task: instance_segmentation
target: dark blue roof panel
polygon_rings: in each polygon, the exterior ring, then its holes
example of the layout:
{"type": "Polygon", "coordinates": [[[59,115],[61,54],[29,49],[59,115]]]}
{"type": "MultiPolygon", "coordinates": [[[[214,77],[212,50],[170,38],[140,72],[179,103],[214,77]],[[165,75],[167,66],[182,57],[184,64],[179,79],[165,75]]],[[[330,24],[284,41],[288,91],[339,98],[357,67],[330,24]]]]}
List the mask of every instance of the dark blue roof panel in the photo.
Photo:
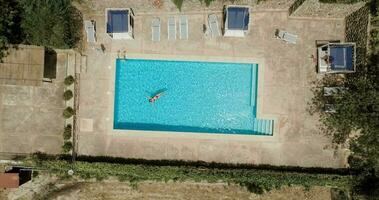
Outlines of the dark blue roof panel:
{"type": "Polygon", "coordinates": [[[342,70],[346,70],[353,71],[354,69],[354,57],[353,51],[354,53],[354,47],[352,46],[330,46],[330,53],[331,59],[330,57],[331,65],[331,69],[337,71],[342,70]]]}
{"type": "Polygon", "coordinates": [[[128,32],[128,10],[109,10],[107,14],[108,19],[107,24],[107,33],[121,33],[128,32]]]}
{"type": "Polygon", "coordinates": [[[229,7],[227,10],[228,26],[227,28],[229,29],[240,30],[248,30],[249,18],[249,9],[245,7],[229,7]]]}

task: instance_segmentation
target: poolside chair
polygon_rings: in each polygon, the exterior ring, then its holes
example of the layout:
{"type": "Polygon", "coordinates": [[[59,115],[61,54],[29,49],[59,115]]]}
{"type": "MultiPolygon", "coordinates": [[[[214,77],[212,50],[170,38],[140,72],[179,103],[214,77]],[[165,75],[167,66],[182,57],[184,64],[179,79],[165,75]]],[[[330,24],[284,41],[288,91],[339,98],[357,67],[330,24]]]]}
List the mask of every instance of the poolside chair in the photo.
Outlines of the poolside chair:
{"type": "Polygon", "coordinates": [[[176,38],[176,21],[174,17],[169,17],[168,20],[168,40],[175,40],[176,38]]]}
{"type": "Polygon", "coordinates": [[[216,15],[214,14],[212,14],[208,16],[208,21],[210,32],[211,37],[219,37],[221,35],[218,23],[218,19],[216,15]]]}
{"type": "Polygon", "coordinates": [[[92,21],[88,20],[85,20],[84,23],[84,25],[86,33],[87,42],[91,43],[95,43],[96,41],[96,32],[95,21],[91,20],[92,21]]]}
{"type": "Polygon", "coordinates": [[[180,37],[180,39],[188,39],[188,17],[186,16],[180,16],[179,21],[180,37]]]}
{"type": "Polygon", "coordinates": [[[160,35],[161,23],[159,18],[154,18],[152,21],[152,26],[151,24],[152,32],[152,41],[156,42],[160,41],[160,35]]]}
{"type": "Polygon", "coordinates": [[[337,86],[333,87],[323,87],[323,91],[324,91],[323,95],[326,96],[333,96],[342,92],[346,91],[348,89],[345,87],[340,86],[337,86]]]}
{"type": "Polygon", "coordinates": [[[275,35],[277,38],[287,42],[287,43],[296,44],[296,43],[298,36],[296,35],[282,30],[277,29],[276,28],[275,35]]]}
{"type": "Polygon", "coordinates": [[[337,113],[336,107],[335,104],[325,104],[324,107],[324,112],[329,113],[337,113]]]}

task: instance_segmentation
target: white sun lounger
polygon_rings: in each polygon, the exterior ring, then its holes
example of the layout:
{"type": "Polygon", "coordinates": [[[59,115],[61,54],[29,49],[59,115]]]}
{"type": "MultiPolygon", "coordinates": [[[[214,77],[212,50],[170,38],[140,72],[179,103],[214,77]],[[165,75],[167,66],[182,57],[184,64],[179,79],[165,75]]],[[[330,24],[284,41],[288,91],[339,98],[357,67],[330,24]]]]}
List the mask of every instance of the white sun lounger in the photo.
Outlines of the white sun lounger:
{"type": "Polygon", "coordinates": [[[212,14],[208,16],[208,21],[210,32],[211,37],[219,37],[221,35],[218,23],[218,19],[216,15],[214,14],[212,14]]]}
{"type": "Polygon", "coordinates": [[[151,24],[152,32],[152,41],[156,42],[160,41],[160,29],[161,23],[159,18],[154,18],[152,21],[152,26],[151,24]]]}
{"type": "Polygon", "coordinates": [[[180,16],[179,21],[180,37],[180,39],[188,39],[188,17],[186,16],[180,16]]]}
{"type": "Polygon", "coordinates": [[[96,41],[96,32],[95,23],[94,21],[86,20],[84,21],[84,25],[86,33],[87,42],[91,43],[95,43],[96,41]]]}
{"type": "Polygon", "coordinates": [[[279,39],[286,41],[287,43],[296,44],[296,43],[298,36],[294,34],[281,30],[279,30],[277,29],[275,33],[276,37],[279,39]]]}
{"type": "Polygon", "coordinates": [[[323,95],[326,96],[332,96],[340,93],[346,91],[346,88],[345,87],[341,87],[335,86],[337,87],[323,87],[323,91],[324,91],[323,95]]]}
{"type": "Polygon", "coordinates": [[[174,17],[169,17],[168,20],[168,40],[175,40],[176,38],[176,21],[174,17]]]}

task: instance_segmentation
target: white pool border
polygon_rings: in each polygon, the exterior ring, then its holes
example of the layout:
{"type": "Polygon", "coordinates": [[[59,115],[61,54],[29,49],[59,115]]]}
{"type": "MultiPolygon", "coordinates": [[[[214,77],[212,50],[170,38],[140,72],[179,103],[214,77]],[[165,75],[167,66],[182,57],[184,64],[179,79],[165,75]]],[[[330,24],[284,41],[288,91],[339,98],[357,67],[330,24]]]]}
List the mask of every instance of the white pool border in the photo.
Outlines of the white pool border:
{"type": "Polygon", "coordinates": [[[173,138],[186,138],[209,139],[236,140],[251,141],[277,141],[279,133],[278,116],[266,114],[262,112],[261,106],[264,102],[263,96],[258,94],[264,89],[264,82],[265,60],[261,58],[233,57],[205,56],[181,55],[144,54],[127,54],[126,59],[164,60],[181,61],[192,61],[215,62],[247,63],[258,64],[258,72],[257,107],[257,118],[264,119],[274,119],[273,135],[258,135],[238,134],[216,133],[179,132],[173,131],[160,131],[138,130],[131,130],[115,129],[113,128],[114,122],[114,103],[115,91],[116,69],[116,64],[117,54],[110,55],[112,60],[111,73],[114,76],[111,80],[111,86],[110,90],[113,95],[109,95],[110,101],[111,103],[109,113],[110,118],[108,126],[108,134],[119,137],[125,137],[125,133],[129,137],[147,137],[154,138],[158,137],[173,138]]]}

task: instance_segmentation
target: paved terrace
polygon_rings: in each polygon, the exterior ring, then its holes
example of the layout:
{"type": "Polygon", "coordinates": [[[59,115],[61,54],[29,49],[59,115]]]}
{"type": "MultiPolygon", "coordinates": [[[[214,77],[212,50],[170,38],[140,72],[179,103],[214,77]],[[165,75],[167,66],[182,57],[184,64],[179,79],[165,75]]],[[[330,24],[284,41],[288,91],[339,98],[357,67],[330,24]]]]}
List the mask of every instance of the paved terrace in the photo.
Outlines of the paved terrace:
{"type": "Polygon", "coordinates": [[[307,111],[307,105],[312,95],[310,90],[311,82],[317,78],[314,64],[310,56],[315,53],[315,40],[344,40],[344,19],[310,19],[288,17],[287,9],[270,10],[253,7],[251,13],[250,32],[246,38],[224,38],[210,39],[203,36],[202,27],[210,13],[217,13],[221,19],[221,7],[205,10],[194,10],[186,9],[181,13],[189,16],[189,41],[167,41],[167,17],[178,16],[178,12],[173,9],[168,14],[155,10],[149,12],[141,5],[134,5],[135,19],[135,40],[113,40],[105,34],[105,7],[131,7],[129,1],[112,1],[104,5],[99,1],[90,1],[92,10],[84,10],[84,19],[94,19],[97,23],[98,43],[94,46],[89,46],[85,52],[87,56],[87,69],[82,69],[80,81],[80,105],[79,118],[93,120],[93,131],[87,121],[80,124],[82,130],[78,132],[78,154],[115,156],[132,158],[197,160],[233,163],[242,163],[334,167],[346,167],[346,152],[340,149],[333,150],[329,139],[322,135],[319,129],[317,116],[310,116],[307,111]],[[118,51],[126,51],[127,57],[191,60],[230,61],[246,61],[259,63],[258,118],[275,118],[275,129],[274,136],[254,136],[211,134],[172,133],[131,131],[113,131],[113,106],[115,63],[118,51]],[[294,45],[288,44],[274,38],[274,31],[277,27],[299,35],[298,43],[294,45]],[[150,25],[153,17],[160,17],[162,21],[161,42],[152,42],[150,25]],[[106,48],[105,54],[97,49],[103,43],[106,48]]]}
{"type": "Polygon", "coordinates": [[[60,153],[63,142],[62,134],[63,134],[64,121],[62,114],[64,107],[64,102],[62,98],[64,89],[63,80],[66,75],[67,57],[67,53],[57,53],[57,77],[51,82],[42,82],[44,58],[44,48],[42,47],[20,45],[17,50],[11,48],[9,56],[4,59],[4,64],[0,65],[0,74],[5,76],[9,75],[2,83],[0,80],[0,158],[4,155],[21,153],[30,153],[38,151],[53,154],[60,153]]]}

